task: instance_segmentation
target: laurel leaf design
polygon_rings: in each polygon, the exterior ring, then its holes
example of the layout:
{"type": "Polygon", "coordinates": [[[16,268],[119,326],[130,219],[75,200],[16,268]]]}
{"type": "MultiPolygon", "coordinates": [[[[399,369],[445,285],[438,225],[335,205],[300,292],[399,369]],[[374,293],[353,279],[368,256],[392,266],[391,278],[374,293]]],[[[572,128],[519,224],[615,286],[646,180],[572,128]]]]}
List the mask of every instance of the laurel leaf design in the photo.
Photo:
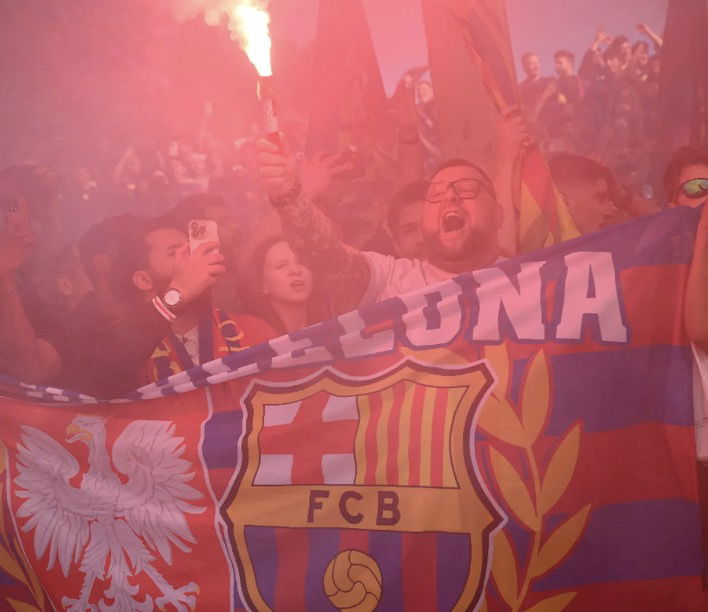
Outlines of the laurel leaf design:
{"type": "Polygon", "coordinates": [[[518,574],[515,556],[511,544],[508,537],[504,531],[499,531],[496,535],[494,540],[492,574],[498,590],[504,600],[508,605],[513,607],[518,597],[518,574]]]}
{"type": "Polygon", "coordinates": [[[567,433],[559,445],[550,461],[543,480],[539,503],[540,513],[545,514],[553,507],[568,488],[577,463],[580,445],[580,425],[576,425],[567,433]]]}
{"type": "Polygon", "coordinates": [[[508,401],[501,399],[490,397],[482,409],[479,416],[478,426],[487,433],[503,442],[519,447],[524,447],[526,444],[527,436],[516,413],[508,401]]]}
{"type": "Polygon", "coordinates": [[[559,527],[555,530],[541,548],[533,568],[531,568],[534,577],[543,575],[565,558],[581,536],[590,512],[591,505],[588,504],[559,527]]]}
{"type": "Polygon", "coordinates": [[[536,514],[529,491],[523,480],[514,467],[505,456],[492,447],[490,453],[493,471],[503,497],[509,507],[519,520],[531,530],[536,531],[540,530],[540,522],[536,514]]]}
{"type": "MultiPolygon", "coordinates": [[[[0,533],[5,539],[7,542],[9,537],[8,532],[5,528],[5,510],[3,501],[4,497],[4,482],[0,479],[0,533]]],[[[7,451],[4,444],[0,442],[0,478],[2,478],[7,466],[7,451]]]]}
{"type": "Polygon", "coordinates": [[[40,609],[35,606],[9,598],[6,598],[6,600],[15,612],[40,612],[40,609]]]}
{"type": "Polygon", "coordinates": [[[509,378],[509,361],[507,345],[503,343],[499,345],[490,345],[485,347],[484,351],[484,355],[491,365],[497,378],[497,384],[492,393],[494,397],[503,400],[506,394],[509,378]]]}
{"type": "Polygon", "coordinates": [[[0,543],[0,567],[14,578],[24,584],[27,584],[27,580],[22,571],[18,563],[15,559],[4,546],[0,543]]]}
{"type": "Polygon", "coordinates": [[[578,592],[572,592],[570,593],[564,593],[552,596],[537,603],[531,607],[526,609],[524,612],[560,612],[565,609],[576,596],[578,592]]]}
{"type": "Polygon", "coordinates": [[[5,472],[7,465],[7,459],[6,448],[4,444],[0,443],[0,474],[3,474],[5,472]]]}
{"type": "Polygon", "coordinates": [[[40,604],[40,608],[44,608],[45,596],[44,591],[42,587],[36,574],[33,569],[27,561],[25,556],[25,566],[27,574],[30,580],[30,589],[37,603],[40,604]]]}
{"type": "Polygon", "coordinates": [[[550,388],[548,368],[544,353],[541,351],[536,355],[528,371],[524,386],[521,407],[521,420],[531,445],[537,440],[544,426],[548,414],[550,394],[550,388]]]}
{"type": "Polygon", "coordinates": [[[4,503],[2,502],[4,490],[3,492],[3,484],[4,483],[0,482],[0,534],[6,541],[9,537],[7,530],[5,528],[5,514],[4,503]]]}

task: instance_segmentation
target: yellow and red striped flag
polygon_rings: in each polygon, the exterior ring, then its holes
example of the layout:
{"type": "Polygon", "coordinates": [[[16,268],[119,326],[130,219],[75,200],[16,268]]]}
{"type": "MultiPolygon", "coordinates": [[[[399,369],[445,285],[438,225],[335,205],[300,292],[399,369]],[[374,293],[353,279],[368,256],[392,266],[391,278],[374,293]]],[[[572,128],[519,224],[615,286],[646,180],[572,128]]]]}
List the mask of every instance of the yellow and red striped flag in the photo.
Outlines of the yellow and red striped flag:
{"type": "MultiPolygon", "coordinates": [[[[494,174],[496,128],[506,107],[520,104],[504,0],[422,0],[428,43],[431,70],[440,124],[441,148],[447,157],[466,157],[494,174]]],[[[535,146],[520,148],[515,189],[515,205],[518,215],[518,246],[520,252],[528,252],[578,236],[579,232],[552,181],[546,161],[535,146]]]]}

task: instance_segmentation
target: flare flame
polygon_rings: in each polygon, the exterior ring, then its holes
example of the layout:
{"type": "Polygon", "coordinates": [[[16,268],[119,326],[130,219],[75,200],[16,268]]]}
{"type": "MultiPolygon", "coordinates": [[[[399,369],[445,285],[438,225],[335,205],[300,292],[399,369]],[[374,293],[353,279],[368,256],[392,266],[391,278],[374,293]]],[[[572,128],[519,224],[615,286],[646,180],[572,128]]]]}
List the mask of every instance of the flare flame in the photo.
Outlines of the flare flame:
{"type": "Polygon", "coordinates": [[[271,52],[269,0],[164,0],[174,18],[182,22],[200,15],[208,26],[217,26],[226,23],[232,39],[238,42],[261,77],[272,76],[270,52],[271,52]]]}
{"type": "Polygon", "coordinates": [[[235,5],[228,14],[229,20],[229,28],[234,38],[238,40],[260,77],[272,76],[271,57],[271,40],[269,31],[270,19],[267,2],[259,0],[243,0],[235,5]]]}

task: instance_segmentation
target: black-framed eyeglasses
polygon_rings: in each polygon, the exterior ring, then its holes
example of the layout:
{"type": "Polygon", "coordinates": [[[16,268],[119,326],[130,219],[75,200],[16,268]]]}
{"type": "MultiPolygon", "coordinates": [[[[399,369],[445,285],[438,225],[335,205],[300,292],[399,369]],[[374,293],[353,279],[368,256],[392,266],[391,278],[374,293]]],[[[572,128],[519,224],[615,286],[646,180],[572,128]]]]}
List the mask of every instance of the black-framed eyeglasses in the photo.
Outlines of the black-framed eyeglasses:
{"type": "Polygon", "coordinates": [[[684,195],[690,199],[699,199],[707,195],[708,195],[708,178],[696,178],[685,182],[680,187],[678,193],[684,195]]]}
{"type": "Polygon", "coordinates": [[[430,184],[426,194],[426,201],[432,203],[436,203],[443,200],[450,187],[452,187],[456,195],[462,199],[475,199],[483,189],[492,195],[492,191],[485,182],[478,179],[470,178],[465,178],[454,181],[439,181],[430,184]]]}

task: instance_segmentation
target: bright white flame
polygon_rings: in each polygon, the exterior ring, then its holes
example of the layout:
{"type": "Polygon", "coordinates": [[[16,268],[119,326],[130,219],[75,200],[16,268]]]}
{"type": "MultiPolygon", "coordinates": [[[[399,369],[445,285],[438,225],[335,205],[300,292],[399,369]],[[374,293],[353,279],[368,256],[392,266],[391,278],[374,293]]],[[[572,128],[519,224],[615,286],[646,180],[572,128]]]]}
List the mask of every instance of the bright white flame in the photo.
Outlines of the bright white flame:
{"type": "Polygon", "coordinates": [[[260,76],[272,76],[271,57],[271,40],[269,32],[270,16],[267,9],[267,3],[259,0],[243,0],[233,7],[229,15],[229,28],[233,35],[239,42],[260,76]]]}
{"type": "Polygon", "coordinates": [[[201,14],[206,24],[212,26],[219,26],[226,16],[232,39],[237,40],[258,72],[260,76],[272,76],[270,52],[271,48],[271,41],[269,33],[270,17],[268,10],[269,0],[164,0],[168,5],[171,13],[178,21],[182,22],[201,14]]]}

